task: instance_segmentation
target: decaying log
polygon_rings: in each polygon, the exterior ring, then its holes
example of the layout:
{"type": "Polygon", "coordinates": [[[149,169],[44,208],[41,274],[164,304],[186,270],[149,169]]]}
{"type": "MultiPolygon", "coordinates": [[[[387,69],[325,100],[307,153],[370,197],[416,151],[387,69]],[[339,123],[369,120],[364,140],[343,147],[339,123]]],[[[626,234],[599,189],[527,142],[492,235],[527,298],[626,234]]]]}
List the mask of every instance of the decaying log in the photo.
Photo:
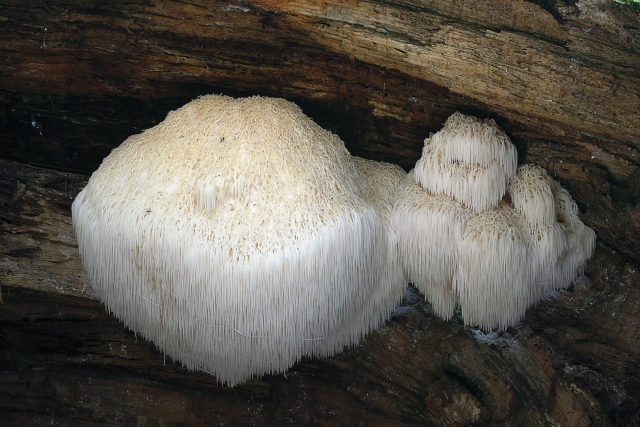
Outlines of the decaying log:
{"type": "Polygon", "coordinates": [[[259,424],[304,423],[374,425],[414,424],[457,425],[500,423],[512,425],[640,425],[640,125],[640,12],[601,0],[493,0],[482,2],[387,0],[372,1],[274,0],[105,2],[4,0],[0,9],[0,365],[0,419],[7,424],[259,424]],[[233,389],[218,386],[214,377],[185,370],[111,317],[92,296],[80,262],[70,220],[70,203],[103,158],[128,136],[158,123],[170,111],[205,93],[281,96],[297,102],[310,117],[341,136],[353,154],[398,163],[408,171],[418,159],[424,138],[456,110],[496,119],[516,144],[521,160],[545,166],[577,200],[585,222],[598,234],[598,247],[584,277],[568,290],[528,311],[525,322],[501,334],[486,334],[463,326],[459,318],[442,323],[413,288],[382,329],[335,357],[301,361],[285,374],[256,379],[233,389]]]}

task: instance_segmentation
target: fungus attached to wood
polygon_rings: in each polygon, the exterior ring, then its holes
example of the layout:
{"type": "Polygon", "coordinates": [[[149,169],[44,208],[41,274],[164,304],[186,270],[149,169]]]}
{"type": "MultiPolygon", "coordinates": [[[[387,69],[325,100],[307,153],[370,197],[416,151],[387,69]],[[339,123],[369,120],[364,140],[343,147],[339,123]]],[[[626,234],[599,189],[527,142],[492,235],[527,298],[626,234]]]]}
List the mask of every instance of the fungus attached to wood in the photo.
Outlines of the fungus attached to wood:
{"type": "Polygon", "coordinates": [[[426,139],[421,159],[398,188],[392,218],[399,242],[399,256],[410,280],[423,292],[437,314],[446,319],[452,317],[456,304],[460,307],[465,323],[488,329],[503,329],[514,324],[522,318],[527,308],[541,299],[548,291],[565,287],[577,278],[594,249],[595,234],[579,220],[577,207],[570,195],[539,166],[524,165],[516,169],[517,162],[516,151],[506,135],[492,120],[481,120],[456,113],[447,120],[443,129],[426,139]]]}
{"type": "Polygon", "coordinates": [[[199,369],[212,373],[223,383],[234,385],[256,375],[283,371],[304,355],[327,356],[356,341],[380,324],[402,297],[406,282],[395,252],[396,240],[389,221],[395,185],[406,175],[399,167],[352,157],[337,136],[319,127],[292,103],[279,99],[256,97],[240,99],[210,95],[195,100],[168,115],[161,124],[129,138],[106,158],[72,205],[73,219],[82,258],[92,286],[107,308],[133,330],[153,341],[160,349],[190,369],[199,369]]]}

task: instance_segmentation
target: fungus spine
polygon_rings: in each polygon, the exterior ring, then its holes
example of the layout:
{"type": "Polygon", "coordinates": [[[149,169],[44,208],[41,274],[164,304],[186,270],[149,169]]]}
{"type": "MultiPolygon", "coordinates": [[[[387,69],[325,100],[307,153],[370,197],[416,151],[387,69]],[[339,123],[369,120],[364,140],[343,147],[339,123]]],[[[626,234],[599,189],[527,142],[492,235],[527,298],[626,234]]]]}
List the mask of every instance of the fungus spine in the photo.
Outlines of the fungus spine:
{"type": "Polygon", "coordinates": [[[432,304],[435,313],[446,319],[451,318],[457,304],[460,308],[465,324],[477,325],[485,329],[504,329],[522,319],[527,308],[541,299],[548,291],[568,286],[582,271],[595,246],[595,233],[579,219],[577,206],[569,194],[539,166],[524,165],[517,168],[517,152],[506,134],[491,120],[481,120],[456,112],[446,122],[443,129],[426,139],[422,155],[415,167],[398,187],[392,217],[392,224],[397,234],[399,256],[410,281],[418,287],[432,304]]]}
{"type": "Polygon", "coordinates": [[[239,99],[210,95],[199,98],[168,114],[162,123],[124,141],[103,162],[73,203],[72,212],[80,253],[92,286],[109,311],[187,368],[209,371],[221,382],[233,386],[253,376],[283,371],[303,356],[328,356],[355,342],[379,325],[403,296],[406,281],[395,252],[396,240],[389,223],[395,188],[405,174],[399,167],[352,157],[339,137],[319,127],[292,103],[281,99],[255,97],[239,99]]]}

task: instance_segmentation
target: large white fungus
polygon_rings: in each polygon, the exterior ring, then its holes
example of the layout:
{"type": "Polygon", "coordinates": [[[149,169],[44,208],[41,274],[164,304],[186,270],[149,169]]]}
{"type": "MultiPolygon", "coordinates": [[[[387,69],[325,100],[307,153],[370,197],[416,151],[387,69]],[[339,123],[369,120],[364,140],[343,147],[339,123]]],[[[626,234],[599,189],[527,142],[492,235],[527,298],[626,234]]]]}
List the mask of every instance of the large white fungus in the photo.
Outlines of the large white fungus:
{"type": "Polygon", "coordinates": [[[435,313],[446,319],[451,318],[457,304],[460,308],[465,324],[477,325],[484,329],[504,329],[520,321],[528,308],[550,291],[568,286],[580,275],[595,246],[595,233],[579,219],[577,206],[567,191],[551,178],[543,168],[533,165],[517,166],[516,149],[502,130],[491,120],[481,120],[455,112],[446,122],[442,130],[427,137],[421,159],[398,187],[392,217],[392,223],[398,237],[398,253],[409,280],[417,286],[432,304],[435,313]]]}
{"type": "Polygon", "coordinates": [[[395,250],[397,242],[389,223],[395,188],[405,175],[399,167],[352,157],[339,137],[319,127],[290,101],[259,97],[237,99],[209,94],[169,113],[161,124],[129,138],[106,158],[73,203],[72,211],[80,252],[92,286],[107,308],[133,330],[154,342],[161,350],[191,369],[200,369],[216,376],[219,381],[233,386],[253,376],[285,370],[304,355],[327,356],[355,342],[382,322],[403,296],[406,281],[395,250]]]}

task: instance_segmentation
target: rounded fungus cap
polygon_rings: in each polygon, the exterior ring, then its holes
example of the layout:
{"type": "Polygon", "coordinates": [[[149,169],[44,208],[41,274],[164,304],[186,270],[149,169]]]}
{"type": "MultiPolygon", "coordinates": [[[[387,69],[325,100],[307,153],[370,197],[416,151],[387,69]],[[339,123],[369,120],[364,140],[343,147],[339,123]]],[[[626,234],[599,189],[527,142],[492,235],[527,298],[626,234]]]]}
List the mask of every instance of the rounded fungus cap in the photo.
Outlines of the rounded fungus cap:
{"type": "Polygon", "coordinates": [[[459,247],[459,264],[453,282],[453,288],[457,294],[465,325],[477,325],[485,329],[503,329],[514,324],[523,318],[526,310],[533,303],[531,286],[533,275],[531,262],[532,250],[525,223],[515,210],[506,205],[495,209],[487,210],[475,215],[466,223],[459,247]]]}
{"type": "Polygon", "coordinates": [[[433,194],[444,194],[454,198],[477,212],[496,207],[506,191],[508,181],[516,171],[517,163],[517,151],[505,133],[490,119],[483,120],[456,112],[448,118],[443,128],[426,139],[421,158],[416,162],[415,175],[416,182],[433,194]]]}
{"type": "Polygon", "coordinates": [[[566,242],[564,230],[558,222],[556,205],[556,201],[552,189],[553,181],[544,168],[531,164],[524,164],[518,168],[516,174],[509,183],[509,194],[514,208],[528,224],[528,234],[534,248],[535,262],[532,258],[532,268],[536,272],[534,290],[538,300],[548,291],[556,288],[560,285],[557,277],[559,273],[558,260],[566,249],[566,242]]]}
{"type": "Polygon", "coordinates": [[[531,164],[526,164],[519,167],[514,177],[510,180],[508,190],[513,206],[522,215],[532,228],[547,226],[557,223],[556,206],[552,189],[552,180],[545,169],[539,166],[531,164]]]}
{"type": "Polygon", "coordinates": [[[395,258],[395,237],[388,220],[393,190],[404,174],[397,168],[352,158],[339,137],[319,127],[292,103],[281,99],[255,97],[240,99],[211,95],[201,97],[168,114],[162,123],[128,139],[105,159],[73,204],[72,211],[80,252],[92,286],[107,308],[133,330],[154,342],[163,351],[189,368],[211,372],[220,382],[235,385],[255,375],[285,370],[303,355],[330,355],[355,342],[379,324],[403,296],[404,275],[395,258]],[[376,189],[378,179],[385,179],[385,184],[376,189]]]}

